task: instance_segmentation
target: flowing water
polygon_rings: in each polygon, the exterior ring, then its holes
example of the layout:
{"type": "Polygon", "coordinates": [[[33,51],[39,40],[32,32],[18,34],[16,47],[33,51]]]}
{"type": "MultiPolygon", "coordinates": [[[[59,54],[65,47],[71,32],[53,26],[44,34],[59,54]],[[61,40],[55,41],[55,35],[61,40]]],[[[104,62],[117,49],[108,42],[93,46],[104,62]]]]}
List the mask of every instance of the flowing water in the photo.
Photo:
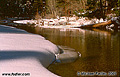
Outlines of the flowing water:
{"type": "Polygon", "coordinates": [[[84,72],[103,72],[108,73],[112,71],[116,73],[112,73],[117,77],[119,73],[119,62],[120,44],[119,46],[120,40],[120,32],[113,33],[106,31],[101,31],[97,29],[92,30],[74,29],[57,29],[51,28],[53,29],[47,28],[32,27],[22,26],[17,26],[17,28],[19,28],[29,31],[27,32],[35,33],[39,34],[43,36],[48,40],[49,40],[55,44],[61,46],[65,46],[69,48],[75,49],[75,51],[81,53],[81,57],[80,57],[76,60],[74,62],[62,63],[57,63],[51,64],[48,68],[50,71],[54,73],[63,77],[75,77],[79,75],[79,73],[84,72]],[[117,72],[117,76],[116,74],[117,72]]]}

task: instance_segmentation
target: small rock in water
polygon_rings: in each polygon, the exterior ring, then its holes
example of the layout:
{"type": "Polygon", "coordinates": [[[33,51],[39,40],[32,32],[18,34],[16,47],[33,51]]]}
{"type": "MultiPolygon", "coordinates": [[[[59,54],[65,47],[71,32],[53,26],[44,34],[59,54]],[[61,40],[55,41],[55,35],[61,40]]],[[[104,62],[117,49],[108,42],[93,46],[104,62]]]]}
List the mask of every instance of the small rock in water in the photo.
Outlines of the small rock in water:
{"type": "Polygon", "coordinates": [[[80,58],[81,56],[80,52],[79,51],[78,54],[80,58]]]}
{"type": "Polygon", "coordinates": [[[54,62],[61,63],[66,63],[73,62],[79,57],[81,57],[81,54],[80,53],[75,51],[75,49],[70,48],[66,46],[58,46],[63,52],[64,53],[56,54],[55,53],[56,59],[56,61],[54,62]]]}
{"type": "Polygon", "coordinates": [[[61,63],[61,62],[58,58],[56,61],[57,63],[61,63]]]}

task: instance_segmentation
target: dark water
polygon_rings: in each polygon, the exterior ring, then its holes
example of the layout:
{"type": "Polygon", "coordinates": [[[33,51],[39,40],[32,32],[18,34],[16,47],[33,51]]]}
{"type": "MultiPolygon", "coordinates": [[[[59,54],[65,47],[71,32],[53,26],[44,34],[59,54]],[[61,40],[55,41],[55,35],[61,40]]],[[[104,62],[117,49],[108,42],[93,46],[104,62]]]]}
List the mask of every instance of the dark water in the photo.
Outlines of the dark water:
{"type": "Polygon", "coordinates": [[[43,36],[47,39],[54,43],[54,44],[63,46],[67,46],[76,50],[76,51],[81,53],[81,57],[79,58],[75,61],[71,63],[59,63],[51,64],[48,68],[51,72],[55,72],[54,73],[63,77],[75,77],[77,76],[77,72],[97,72],[95,71],[101,72],[105,72],[107,73],[111,71],[115,72],[118,74],[114,77],[118,77],[120,66],[119,67],[119,62],[120,44],[119,46],[120,40],[120,32],[114,33],[103,31],[99,31],[101,30],[94,29],[94,31],[89,30],[77,29],[48,29],[36,27],[37,28],[33,27],[21,26],[17,26],[17,28],[19,28],[27,30],[28,32],[35,33],[39,34],[43,36]]]}
{"type": "Polygon", "coordinates": [[[75,77],[78,75],[76,74],[79,70],[79,72],[85,71],[86,72],[96,72],[96,71],[100,72],[102,71],[108,73],[109,71],[113,71],[118,73],[119,75],[119,58],[120,48],[119,50],[120,44],[119,46],[120,38],[120,33],[110,34],[112,33],[101,31],[103,32],[95,32],[99,30],[93,31],[88,30],[74,29],[50,29],[36,28],[36,31],[45,37],[52,42],[57,45],[67,46],[76,50],[76,51],[81,53],[81,57],[74,62],[70,63],[56,64],[52,64],[48,69],[56,74],[60,75],[64,77],[75,77]]]}

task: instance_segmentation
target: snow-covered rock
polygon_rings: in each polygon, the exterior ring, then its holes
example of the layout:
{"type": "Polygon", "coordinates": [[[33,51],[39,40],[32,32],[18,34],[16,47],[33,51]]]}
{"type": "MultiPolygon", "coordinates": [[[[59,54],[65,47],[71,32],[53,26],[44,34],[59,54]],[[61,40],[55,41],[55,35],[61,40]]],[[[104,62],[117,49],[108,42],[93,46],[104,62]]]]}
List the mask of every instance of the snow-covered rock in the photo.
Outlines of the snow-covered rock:
{"type": "Polygon", "coordinates": [[[65,17],[60,17],[59,23],[60,22],[67,22],[67,18],[65,17]]]}
{"type": "Polygon", "coordinates": [[[18,23],[21,24],[19,23],[26,24],[37,24],[37,20],[19,20],[17,21],[13,21],[14,23],[18,23]]]}
{"type": "Polygon", "coordinates": [[[18,23],[29,24],[27,23],[31,24],[35,24],[39,26],[41,26],[42,23],[44,25],[42,26],[48,27],[49,26],[53,27],[51,26],[59,26],[63,25],[64,26],[69,26],[67,25],[72,26],[77,26],[86,25],[98,23],[107,22],[103,20],[103,18],[100,19],[100,20],[96,18],[90,19],[87,17],[79,17],[79,19],[75,16],[71,17],[61,17],[58,19],[42,19],[43,22],[41,23],[41,21],[38,25],[37,21],[38,22],[40,21],[34,20],[22,20],[14,21],[14,23],[18,23]]]}
{"type": "MultiPolygon", "coordinates": [[[[9,75],[7,76],[3,76],[2,74],[6,73],[10,73],[10,75],[13,73],[29,73],[30,75],[24,77],[56,77],[58,76],[54,74],[46,69],[55,59],[55,54],[58,54],[59,52],[59,51],[58,47],[49,41],[47,40],[43,37],[39,35],[29,33],[23,30],[19,29],[18,29],[11,27],[0,25],[0,77],[9,77],[9,75]]],[[[17,75],[13,77],[22,77],[24,76],[19,76],[17,75]]]]}

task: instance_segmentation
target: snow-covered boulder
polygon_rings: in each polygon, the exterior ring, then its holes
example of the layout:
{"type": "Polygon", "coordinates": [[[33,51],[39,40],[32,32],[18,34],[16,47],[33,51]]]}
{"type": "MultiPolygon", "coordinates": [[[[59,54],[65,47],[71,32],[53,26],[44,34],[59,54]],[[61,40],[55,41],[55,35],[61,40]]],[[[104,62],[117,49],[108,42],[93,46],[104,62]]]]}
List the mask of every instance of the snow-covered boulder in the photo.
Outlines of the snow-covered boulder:
{"type": "Polygon", "coordinates": [[[46,69],[55,59],[55,54],[58,54],[59,52],[59,51],[58,47],[49,41],[47,40],[43,37],[42,36],[29,33],[23,30],[18,29],[11,27],[0,25],[0,77],[6,77],[13,76],[14,73],[14,77],[24,77],[22,75],[24,73],[29,73],[29,75],[24,76],[27,77],[56,77],[58,76],[54,74],[46,69]],[[18,76],[19,73],[22,74],[18,76]],[[7,72],[7,76],[6,74],[7,72]],[[15,75],[16,73],[16,76],[15,75]]]}

